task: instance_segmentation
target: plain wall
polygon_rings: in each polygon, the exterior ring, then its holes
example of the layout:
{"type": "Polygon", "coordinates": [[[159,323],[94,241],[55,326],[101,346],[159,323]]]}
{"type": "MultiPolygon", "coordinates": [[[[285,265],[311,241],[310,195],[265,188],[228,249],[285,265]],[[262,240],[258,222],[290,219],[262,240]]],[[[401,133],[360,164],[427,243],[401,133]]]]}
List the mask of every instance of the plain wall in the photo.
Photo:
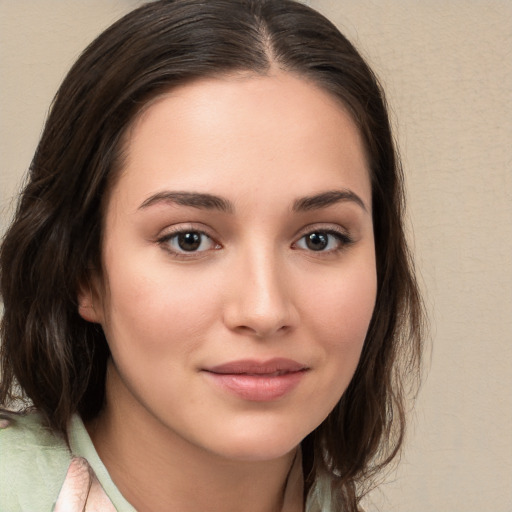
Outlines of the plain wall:
{"type": "MultiPolygon", "coordinates": [[[[512,2],[505,0],[378,0],[312,0],[308,3],[330,17],[364,54],[382,80],[387,91],[406,172],[410,220],[414,228],[413,241],[431,321],[432,350],[427,378],[422,389],[400,469],[372,497],[366,509],[402,512],[512,512],[512,62],[512,2]]],[[[0,0],[0,233],[7,225],[14,197],[34,151],[50,101],[68,68],[90,40],[119,16],[142,2],[134,0],[0,0]]]]}

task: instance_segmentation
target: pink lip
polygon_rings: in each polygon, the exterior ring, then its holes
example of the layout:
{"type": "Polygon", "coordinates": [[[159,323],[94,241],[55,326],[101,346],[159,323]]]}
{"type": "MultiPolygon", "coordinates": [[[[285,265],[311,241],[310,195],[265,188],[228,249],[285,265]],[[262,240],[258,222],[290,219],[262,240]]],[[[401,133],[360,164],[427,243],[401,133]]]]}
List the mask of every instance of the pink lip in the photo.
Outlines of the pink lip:
{"type": "Polygon", "coordinates": [[[213,383],[245,400],[262,402],[276,400],[284,396],[297,387],[309,368],[293,360],[281,358],[276,358],[267,361],[245,360],[235,361],[203,369],[205,374],[213,383]]]}

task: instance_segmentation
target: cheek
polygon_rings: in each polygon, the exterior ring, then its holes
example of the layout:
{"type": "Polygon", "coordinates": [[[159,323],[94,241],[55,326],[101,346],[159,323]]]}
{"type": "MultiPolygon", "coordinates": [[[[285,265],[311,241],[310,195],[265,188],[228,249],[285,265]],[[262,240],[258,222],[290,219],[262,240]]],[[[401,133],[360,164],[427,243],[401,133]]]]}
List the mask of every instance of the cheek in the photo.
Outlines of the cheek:
{"type": "Polygon", "coordinates": [[[350,276],[340,273],[333,275],[312,293],[313,286],[310,282],[307,304],[303,302],[305,323],[308,342],[314,339],[317,350],[314,367],[318,370],[317,379],[314,386],[308,390],[305,400],[309,412],[308,417],[310,421],[307,427],[311,432],[323,421],[336,405],[349,385],[358,364],[373,311],[376,294],[376,280],[374,268],[370,265],[359,272],[351,272],[350,276]]]}
{"type": "MultiPolygon", "coordinates": [[[[172,266],[158,265],[124,258],[121,264],[111,265],[109,269],[109,298],[105,313],[106,320],[104,328],[110,345],[120,345],[121,339],[123,352],[129,347],[134,351],[142,353],[144,357],[163,355],[171,351],[176,354],[189,352],[197,345],[215,316],[217,307],[211,296],[213,292],[212,287],[203,288],[200,277],[192,279],[190,273],[173,271],[172,266]]],[[[115,354],[116,346],[110,346],[115,354]]]]}
{"type": "Polygon", "coordinates": [[[326,277],[325,281],[316,286],[312,283],[308,286],[308,291],[304,290],[304,294],[308,297],[305,307],[308,311],[312,323],[316,323],[318,329],[322,331],[326,340],[334,345],[356,342],[364,340],[375,305],[377,284],[375,267],[371,263],[345,273],[341,271],[326,277]]]}
{"type": "Polygon", "coordinates": [[[348,273],[339,272],[332,275],[323,284],[320,288],[309,287],[310,293],[307,304],[303,305],[309,319],[308,327],[311,338],[316,340],[321,345],[325,359],[326,380],[331,380],[332,388],[337,390],[336,402],[348,385],[358,363],[374,308],[376,296],[376,273],[372,258],[367,264],[352,268],[348,273]],[[316,294],[310,291],[316,289],[316,294]]]}

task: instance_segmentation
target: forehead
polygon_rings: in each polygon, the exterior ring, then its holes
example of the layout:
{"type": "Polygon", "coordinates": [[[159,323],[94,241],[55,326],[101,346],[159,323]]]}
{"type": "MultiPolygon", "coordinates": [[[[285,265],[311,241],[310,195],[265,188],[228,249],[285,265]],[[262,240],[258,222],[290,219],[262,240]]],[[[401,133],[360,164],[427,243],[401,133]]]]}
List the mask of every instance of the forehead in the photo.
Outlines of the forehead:
{"type": "Polygon", "coordinates": [[[277,72],[269,75],[240,75],[199,80],[173,89],[148,103],[127,132],[125,140],[125,159],[116,188],[127,195],[126,200],[135,200],[135,196],[171,186],[176,190],[193,188],[199,190],[224,195],[226,187],[233,188],[237,181],[240,189],[256,190],[264,184],[280,187],[287,181],[291,190],[303,182],[311,189],[335,187],[341,184],[356,189],[356,193],[369,199],[371,194],[367,163],[360,133],[348,112],[337,98],[307,80],[288,73],[277,72]]]}

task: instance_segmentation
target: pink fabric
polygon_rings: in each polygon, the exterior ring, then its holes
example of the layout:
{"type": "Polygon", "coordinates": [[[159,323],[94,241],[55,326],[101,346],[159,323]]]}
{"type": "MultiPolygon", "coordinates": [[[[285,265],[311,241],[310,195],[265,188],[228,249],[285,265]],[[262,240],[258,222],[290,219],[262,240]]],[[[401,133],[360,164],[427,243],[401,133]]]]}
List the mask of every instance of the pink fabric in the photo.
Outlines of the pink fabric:
{"type": "MultiPolygon", "coordinates": [[[[116,512],[115,508],[103,489],[87,460],[82,457],[74,457],[71,461],[62,487],[57,500],[54,512],[116,512]]],[[[283,502],[282,512],[300,512],[304,509],[302,505],[303,493],[303,481],[301,463],[301,454],[299,449],[291,468],[287,480],[283,502]]]]}
{"type": "Polygon", "coordinates": [[[75,457],[71,460],[65,480],[58,497],[54,511],[59,512],[115,512],[115,508],[103,489],[86,459],[79,457],[75,457]]]}

